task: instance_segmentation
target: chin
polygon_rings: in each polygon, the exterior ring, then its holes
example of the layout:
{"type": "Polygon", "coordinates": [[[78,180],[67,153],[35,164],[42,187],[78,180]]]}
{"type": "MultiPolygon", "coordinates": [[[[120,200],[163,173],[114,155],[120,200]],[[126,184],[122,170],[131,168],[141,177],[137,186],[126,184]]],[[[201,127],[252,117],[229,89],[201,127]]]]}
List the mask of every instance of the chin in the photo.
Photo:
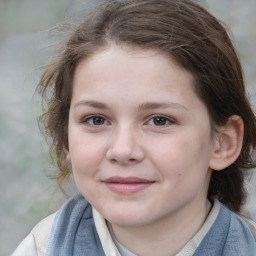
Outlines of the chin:
{"type": "Polygon", "coordinates": [[[111,213],[110,214],[106,214],[105,217],[110,223],[118,226],[137,227],[146,225],[152,222],[148,219],[149,215],[148,212],[145,216],[145,214],[138,213],[133,211],[125,212],[123,212],[123,211],[119,213],[115,212],[115,214],[111,213]]]}

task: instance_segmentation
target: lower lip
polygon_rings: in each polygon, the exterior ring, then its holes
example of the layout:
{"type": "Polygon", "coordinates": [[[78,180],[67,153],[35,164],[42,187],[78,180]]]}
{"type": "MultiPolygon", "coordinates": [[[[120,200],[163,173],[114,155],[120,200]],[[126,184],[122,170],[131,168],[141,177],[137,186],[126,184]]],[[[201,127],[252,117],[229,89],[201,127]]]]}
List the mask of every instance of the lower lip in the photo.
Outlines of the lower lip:
{"type": "Polygon", "coordinates": [[[141,183],[105,183],[106,185],[111,191],[122,194],[131,194],[136,193],[145,189],[152,185],[154,182],[146,182],[141,183]]]}

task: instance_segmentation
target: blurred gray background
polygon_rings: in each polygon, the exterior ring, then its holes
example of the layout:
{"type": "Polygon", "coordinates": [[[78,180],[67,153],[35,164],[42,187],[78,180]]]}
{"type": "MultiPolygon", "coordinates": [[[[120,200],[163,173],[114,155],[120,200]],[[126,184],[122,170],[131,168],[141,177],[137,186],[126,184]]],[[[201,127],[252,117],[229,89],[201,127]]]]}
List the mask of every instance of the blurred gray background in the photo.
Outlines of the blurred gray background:
{"type": "MultiPolygon", "coordinates": [[[[0,183],[0,256],[9,255],[37,222],[55,210],[64,199],[53,181],[46,177],[53,168],[48,161],[47,148],[39,131],[37,123],[37,118],[40,114],[41,109],[40,100],[34,93],[40,74],[39,67],[47,62],[51,54],[51,46],[57,39],[48,30],[64,20],[72,21],[101,1],[70,0],[0,0],[0,166],[1,170],[0,183]]],[[[209,10],[229,27],[231,36],[239,52],[244,68],[251,101],[256,110],[256,0],[198,0],[198,2],[209,10]]],[[[248,184],[249,196],[245,211],[256,221],[256,177],[248,184]]]]}

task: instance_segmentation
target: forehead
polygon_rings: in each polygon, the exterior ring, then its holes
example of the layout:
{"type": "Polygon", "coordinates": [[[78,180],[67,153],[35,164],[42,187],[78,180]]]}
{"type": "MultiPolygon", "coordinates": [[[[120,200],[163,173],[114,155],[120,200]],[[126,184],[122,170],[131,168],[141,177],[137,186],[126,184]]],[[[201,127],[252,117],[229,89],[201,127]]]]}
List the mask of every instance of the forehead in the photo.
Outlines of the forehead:
{"type": "MultiPolygon", "coordinates": [[[[82,60],[78,65],[75,71],[73,84],[74,88],[73,92],[78,98],[83,90],[88,95],[93,92],[99,96],[111,94],[113,96],[117,91],[120,95],[119,89],[125,96],[132,95],[135,99],[141,96],[149,98],[168,97],[172,98],[174,95],[182,97],[185,91],[189,91],[193,97],[197,97],[194,92],[194,78],[192,74],[179,66],[172,58],[163,53],[156,50],[148,49],[143,49],[131,47],[112,45],[100,51],[99,51],[87,58],[82,60]]],[[[128,97],[124,97],[124,100],[128,100],[128,97]]]]}
{"type": "Polygon", "coordinates": [[[84,79],[86,75],[90,76],[97,75],[98,80],[99,79],[106,75],[104,72],[107,66],[108,75],[115,75],[120,78],[121,75],[124,79],[128,77],[133,78],[131,77],[137,76],[137,78],[144,79],[150,78],[155,74],[159,75],[159,73],[172,73],[169,71],[173,70],[177,74],[172,78],[178,79],[180,74],[180,78],[186,76],[188,83],[194,86],[194,75],[180,66],[173,57],[162,51],[157,49],[143,49],[139,47],[124,44],[118,45],[111,43],[103,48],[102,48],[91,55],[81,60],[77,65],[74,76],[74,85],[77,81],[77,77],[81,75],[81,69],[84,74],[84,79]],[[85,65],[87,71],[85,73],[85,65]],[[120,73],[117,71],[124,71],[120,73]]]}

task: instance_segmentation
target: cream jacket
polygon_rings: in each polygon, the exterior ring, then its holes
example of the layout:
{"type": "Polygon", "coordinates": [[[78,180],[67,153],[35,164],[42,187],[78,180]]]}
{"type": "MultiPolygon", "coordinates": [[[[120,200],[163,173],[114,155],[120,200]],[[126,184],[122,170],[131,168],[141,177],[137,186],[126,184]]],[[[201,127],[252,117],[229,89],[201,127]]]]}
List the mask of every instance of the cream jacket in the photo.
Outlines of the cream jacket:
{"type": "Polygon", "coordinates": [[[11,256],[44,256],[45,254],[46,248],[52,227],[56,213],[54,213],[41,221],[34,227],[28,236],[24,239],[13,253],[11,256]]]}

